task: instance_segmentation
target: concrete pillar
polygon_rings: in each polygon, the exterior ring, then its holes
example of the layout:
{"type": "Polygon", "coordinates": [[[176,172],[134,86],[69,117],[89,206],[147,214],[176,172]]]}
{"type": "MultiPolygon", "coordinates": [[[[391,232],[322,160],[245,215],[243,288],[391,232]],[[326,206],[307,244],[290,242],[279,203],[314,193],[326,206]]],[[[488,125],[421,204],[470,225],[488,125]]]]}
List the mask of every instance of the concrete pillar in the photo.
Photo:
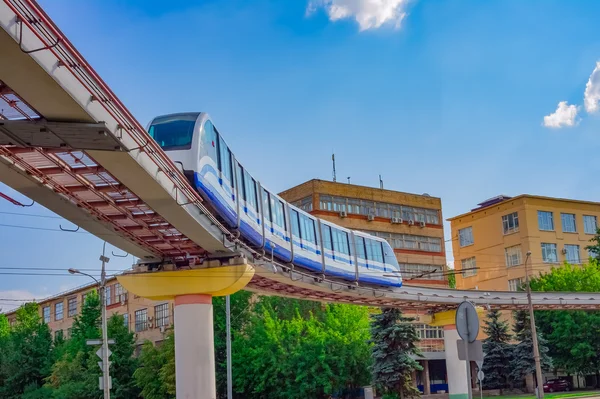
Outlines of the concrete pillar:
{"type": "Polygon", "coordinates": [[[426,395],[430,395],[431,393],[430,377],[428,360],[423,360],[422,367],[423,365],[423,378],[424,394],[426,395]]]}
{"type": "Polygon", "coordinates": [[[175,310],[174,314],[175,336],[176,395],[177,399],[193,399],[197,398],[216,399],[213,317],[212,302],[212,296],[203,294],[190,294],[175,296],[175,310]]]}
{"type": "Polygon", "coordinates": [[[450,399],[468,399],[468,386],[466,366],[466,362],[458,359],[457,341],[460,339],[457,332],[455,325],[444,325],[444,341],[446,356],[446,366],[448,378],[449,396],[450,399]]]}

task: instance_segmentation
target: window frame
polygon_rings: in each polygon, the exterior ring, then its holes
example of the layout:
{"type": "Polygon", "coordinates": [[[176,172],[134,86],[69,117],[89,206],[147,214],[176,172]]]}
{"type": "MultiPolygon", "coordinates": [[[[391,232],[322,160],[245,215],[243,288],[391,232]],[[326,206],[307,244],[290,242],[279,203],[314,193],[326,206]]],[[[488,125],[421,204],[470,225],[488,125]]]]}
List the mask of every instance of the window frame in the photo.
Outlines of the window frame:
{"type": "Polygon", "coordinates": [[[598,229],[597,216],[593,215],[583,215],[584,234],[587,234],[594,235],[597,233],[598,229]],[[588,230],[588,225],[592,225],[586,221],[591,219],[592,221],[593,219],[594,226],[592,230],[588,230]]]}
{"type": "Polygon", "coordinates": [[[503,215],[502,218],[503,234],[506,235],[518,232],[519,230],[519,224],[518,211],[516,211],[506,215],[503,215]],[[511,216],[512,218],[512,227],[510,226],[511,224],[511,216]]]}
{"type": "Polygon", "coordinates": [[[553,212],[551,211],[546,211],[538,210],[538,229],[541,231],[555,231],[555,225],[554,221],[553,212]],[[549,216],[549,219],[544,221],[545,222],[549,220],[551,226],[550,230],[542,227],[543,216],[549,216]]]}
{"type": "Polygon", "coordinates": [[[462,259],[461,260],[461,274],[463,278],[466,278],[476,276],[478,273],[478,271],[476,263],[476,258],[477,257],[474,256],[462,259]]]}
{"type": "Polygon", "coordinates": [[[556,243],[550,243],[542,242],[541,245],[542,255],[542,259],[543,263],[557,263],[559,262],[558,257],[558,248],[556,243]],[[545,255],[549,254],[548,253],[549,248],[553,248],[555,257],[554,261],[551,260],[547,260],[545,255]]]}
{"type": "Polygon", "coordinates": [[[458,230],[458,234],[459,244],[460,248],[465,247],[472,245],[474,245],[474,241],[473,230],[472,226],[469,226],[458,230]],[[463,232],[469,232],[468,236],[464,237],[463,232]],[[466,242],[468,238],[470,238],[470,242],[466,242]],[[465,241],[465,243],[462,242],[465,241]]]}
{"type": "Polygon", "coordinates": [[[170,326],[170,312],[169,303],[165,302],[154,307],[155,315],[155,322],[156,327],[166,326],[170,326]]]}
{"type": "Polygon", "coordinates": [[[49,305],[42,307],[42,315],[44,323],[48,324],[51,320],[51,306],[49,305]]]}
{"type": "Polygon", "coordinates": [[[582,262],[580,250],[580,246],[576,244],[564,244],[565,254],[565,261],[571,264],[581,264],[582,262]],[[575,251],[571,254],[576,254],[576,258],[575,260],[571,260],[569,259],[570,251],[571,250],[575,251]]]}
{"type": "Polygon", "coordinates": [[[60,321],[64,319],[64,305],[63,301],[62,301],[54,304],[55,311],[54,312],[55,321],[60,321]],[[59,304],[60,306],[60,313],[59,310],[59,304]]]}
{"type": "MultiPolygon", "coordinates": [[[[565,233],[577,233],[577,228],[576,215],[572,213],[562,213],[561,211],[561,222],[562,232],[565,233]],[[570,221],[566,219],[569,218],[572,223],[573,230],[566,230],[565,225],[566,227],[566,225],[565,221],[569,222],[570,221]]],[[[571,225],[568,226],[571,227],[571,225]]]]}
{"type": "Polygon", "coordinates": [[[134,316],[134,320],[135,332],[137,333],[141,332],[146,331],[149,329],[148,322],[148,310],[149,309],[145,308],[143,309],[139,309],[135,311],[134,316]],[[138,315],[140,315],[139,319],[141,320],[138,320],[138,315]],[[143,320],[142,318],[143,315],[143,320]]]}
{"type": "Polygon", "coordinates": [[[73,317],[77,315],[78,313],[77,298],[78,297],[74,296],[72,297],[68,297],[67,300],[68,307],[68,311],[67,313],[68,317],[73,317]],[[74,304],[74,310],[72,306],[70,305],[74,304]]]}
{"type": "Polygon", "coordinates": [[[519,244],[517,245],[512,246],[508,247],[505,247],[505,263],[507,268],[515,267],[519,266],[523,264],[522,258],[522,254],[521,245],[519,244]],[[518,259],[518,263],[514,264],[511,260],[509,263],[509,259],[511,259],[512,261],[512,256],[514,256],[514,254],[509,254],[510,249],[511,250],[518,250],[517,255],[518,259]]]}

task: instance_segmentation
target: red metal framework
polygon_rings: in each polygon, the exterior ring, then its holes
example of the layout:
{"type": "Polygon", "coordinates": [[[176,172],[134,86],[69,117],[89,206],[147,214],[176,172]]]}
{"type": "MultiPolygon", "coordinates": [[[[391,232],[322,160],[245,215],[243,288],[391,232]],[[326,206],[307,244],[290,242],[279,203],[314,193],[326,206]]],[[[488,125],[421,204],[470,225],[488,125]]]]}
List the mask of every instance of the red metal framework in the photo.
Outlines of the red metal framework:
{"type": "MultiPolygon", "coordinates": [[[[165,258],[177,259],[204,255],[205,251],[174,228],[83,151],[63,150],[51,150],[39,148],[24,148],[13,146],[1,146],[0,154],[16,166],[58,194],[63,196],[76,205],[86,210],[98,219],[113,226],[116,234],[127,237],[156,255],[165,258]]],[[[32,119],[40,116],[6,85],[0,82],[2,89],[1,99],[19,112],[2,112],[2,119],[32,119]]]]}

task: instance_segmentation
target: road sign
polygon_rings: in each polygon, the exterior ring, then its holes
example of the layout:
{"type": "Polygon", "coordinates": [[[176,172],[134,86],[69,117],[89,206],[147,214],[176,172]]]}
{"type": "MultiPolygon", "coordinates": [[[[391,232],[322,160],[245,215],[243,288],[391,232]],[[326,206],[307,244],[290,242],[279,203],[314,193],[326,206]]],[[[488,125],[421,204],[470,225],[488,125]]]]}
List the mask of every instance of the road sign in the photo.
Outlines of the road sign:
{"type": "MultiPolygon", "coordinates": [[[[467,352],[468,352],[468,357],[470,361],[480,362],[483,363],[483,358],[482,341],[476,341],[467,344],[466,341],[458,340],[457,345],[458,356],[459,360],[467,360],[467,352]],[[468,351],[465,350],[465,345],[468,345],[468,351]]],[[[481,368],[481,366],[478,367],[481,368]]]]}
{"type": "MultiPolygon", "coordinates": [[[[102,340],[100,339],[90,339],[86,340],[86,345],[102,345],[102,340]]],[[[109,344],[113,344],[115,343],[114,339],[108,339],[107,342],[109,344]]]]}
{"type": "Polygon", "coordinates": [[[479,330],[479,321],[477,312],[473,304],[467,301],[463,301],[459,306],[456,312],[456,320],[455,322],[458,334],[464,340],[470,342],[474,342],[477,338],[479,330]]]}
{"type": "MultiPolygon", "coordinates": [[[[103,378],[101,375],[99,378],[99,388],[100,390],[104,390],[104,383],[103,378]]],[[[109,377],[109,390],[112,389],[112,377],[109,377]]]]}
{"type": "Polygon", "coordinates": [[[485,376],[483,371],[481,370],[479,370],[477,374],[477,377],[479,381],[483,381],[485,376]]]}
{"type": "MultiPolygon", "coordinates": [[[[103,348],[100,348],[96,353],[96,355],[102,359],[103,357],[103,348]]],[[[110,357],[112,353],[110,350],[110,349],[107,348],[107,357],[110,357]]]]}
{"type": "MultiPolygon", "coordinates": [[[[102,372],[104,372],[103,363],[104,362],[100,361],[96,363],[99,365],[99,366],[102,372]]],[[[109,367],[109,369],[112,363],[111,361],[108,362],[109,367]]]]}

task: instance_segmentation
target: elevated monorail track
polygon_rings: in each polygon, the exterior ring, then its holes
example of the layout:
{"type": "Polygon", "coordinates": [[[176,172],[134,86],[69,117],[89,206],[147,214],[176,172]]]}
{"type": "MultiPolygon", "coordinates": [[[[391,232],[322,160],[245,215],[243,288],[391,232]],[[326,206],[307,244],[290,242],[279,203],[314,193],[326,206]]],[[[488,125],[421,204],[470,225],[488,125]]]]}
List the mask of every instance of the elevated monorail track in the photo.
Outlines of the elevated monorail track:
{"type": "MultiPolygon", "coordinates": [[[[284,265],[250,248],[238,239],[235,231],[229,231],[207,208],[200,197],[181,172],[38,5],[33,0],[0,0],[0,53],[4,59],[0,66],[0,181],[95,235],[149,263],[169,262],[181,266],[193,265],[211,256],[225,257],[241,252],[255,266],[257,273],[248,288],[261,293],[327,301],[434,311],[450,308],[466,299],[480,305],[503,309],[522,309],[528,304],[524,293],[447,290],[406,286],[399,289],[368,287],[332,280],[284,265]]],[[[600,309],[600,293],[534,293],[533,300],[536,309],[600,309]]]]}

